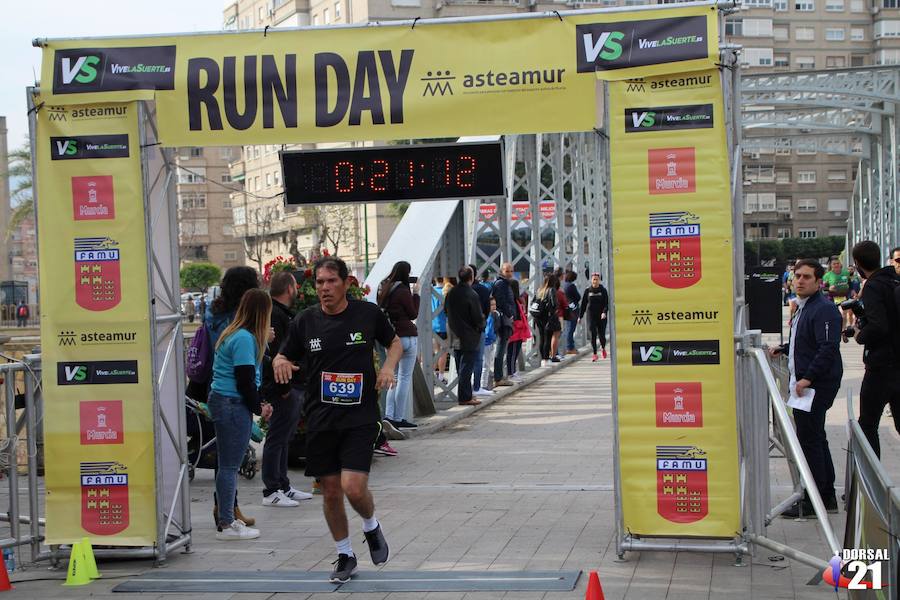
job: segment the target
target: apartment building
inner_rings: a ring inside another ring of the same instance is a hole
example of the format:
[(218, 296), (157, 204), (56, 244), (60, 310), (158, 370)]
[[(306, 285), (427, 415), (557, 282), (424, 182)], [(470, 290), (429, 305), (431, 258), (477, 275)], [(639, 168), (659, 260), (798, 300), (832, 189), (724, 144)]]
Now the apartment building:
[[(726, 19), (725, 34), (728, 39), (743, 46), (742, 63), (749, 73), (837, 69), (900, 63), (900, 0), (747, 0), (741, 9)], [(858, 164), (857, 158), (820, 152), (772, 148), (744, 155), (745, 233), (748, 239), (799, 237), (806, 238), (845, 234), (849, 206)], [(772, 134), (763, 130), (744, 131), (746, 137)], [(847, 136), (847, 145), (856, 143)]]
[[(742, 45), (742, 65), (749, 73), (831, 69), (900, 63), (900, 0), (748, 0), (725, 21), (726, 40)], [(851, 157), (782, 149), (777, 151), (773, 148), (744, 156), (745, 232), (748, 239), (844, 235), (857, 161)], [(403, 19), (478, 16), (560, 9), (640, 5), (652, 3), (644, 0), (599, 0), (595, 2), (551, 2), (535, 0), (239, 0), (228, 5), (224, 11), (225, 29), (248, 29), (285, 26), (289, 27)], [(234, 213), (236, 231), (259, 240), (268, 257), (287, 252), (292, 243), (302, 248), (320, 245), (322, 211), (283, 209), (280, 202), (262, 200), (281, 191), (276, 147), (246, 147), (232, 169), (234, 179), (243, 181), (246, 193)], [(357, 268), (366, 249), (373, 257), (393, 229), (394, 218), (382, 204), (353, 209), (354, 235), (349, 236)], [(369, 225), (369, 246), (360, 247), (360, 232)], [(745, 135), (767, 135), (766, 131), (747, 131)]]
[[(0, 236), (7, 236), (8, 225), (11, 213), (10, 192), (11, 184), (8, 176), (0, 176)], [(0, 116), (0, 165), (4, 165), (3, 169), (6, 170), (9, 162), (8, 153), (8, 131), (6, 125), (6, 116)], [(8, 247), (8, 243), (0, 243), (0, 281), (4, 281), (10, 279), (10, 261)]]
[(181, 263), (198, 262), (210, 262), (224, 269), (245, 264), (244, 246), (241, 237), (236, 235), (232, 223), (232, 193), (242, 187), (232, 181), (230, 165), (240, 154), (240, 147), (183, 147), (176, 150), (178, 211), (179, 215), (179, 243)]

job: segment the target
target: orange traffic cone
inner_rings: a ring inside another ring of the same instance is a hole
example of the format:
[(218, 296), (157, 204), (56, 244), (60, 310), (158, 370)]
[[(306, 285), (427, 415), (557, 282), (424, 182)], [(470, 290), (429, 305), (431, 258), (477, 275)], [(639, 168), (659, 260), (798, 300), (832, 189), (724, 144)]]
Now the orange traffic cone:
[(591, 571), (590, 573), (589, 580), (585, 597), (585, 600), (605, 600), (597, 571)]
[(5, 562), (5, 560), (2, 552), (0, 552), (0, 592), (10, 591), (15, 588), (10, 584), (9, 574)]

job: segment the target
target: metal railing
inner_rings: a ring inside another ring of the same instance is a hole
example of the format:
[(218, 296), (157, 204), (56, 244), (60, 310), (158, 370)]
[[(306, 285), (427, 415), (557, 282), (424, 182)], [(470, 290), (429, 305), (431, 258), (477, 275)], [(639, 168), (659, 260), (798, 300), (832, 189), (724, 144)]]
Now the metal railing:
[[(44, 518), (40, 515), (39, 468), (39, 446), (42, 442), (42, 428), (41, 361), (39, 355), (27, 355), (21, 360), (0, 365), (0, 377), (4, 403), (4, 436), (0, 441), (0, 470), (6, 478), (8, 490), (8, 508), (0, 517), (0, 521), (9, 523), (9, 535), (0, 540), (0, 548), (15, 548), (30, 547), (30, 562), (51, 558), (51, 553), (42, 550)], [(20, 440), (25, 440), (26, 452), (25, 474), (28, 495), (23, 506), (19, 484), (18, 446)], [(23, 393), (16, 388), (20, 382), (23, 386)], [(22, 415), (17, 417), (17, 410), (22, 410)], [(27, 507), (27, 513), (23, 513), (23, 507)]]

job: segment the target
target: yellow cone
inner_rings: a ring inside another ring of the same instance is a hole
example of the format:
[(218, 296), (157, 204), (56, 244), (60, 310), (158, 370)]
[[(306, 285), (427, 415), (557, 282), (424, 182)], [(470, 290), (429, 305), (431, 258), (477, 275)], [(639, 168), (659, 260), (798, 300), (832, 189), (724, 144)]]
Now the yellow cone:
[(102, 577), (98, 570), (93, 552), (91, 543), (88, 537), (83, 537), (81, 544), (85, 559), (86, 570), (90, 579), (97, 579)]
[(67, 586), (80, 586), (89, 584), (91, 581), (85, 565), (85, 556), (80, 542), (75, 542), (72, 546), (71, 551), (67, 577), (66, 582), (62, 585)]

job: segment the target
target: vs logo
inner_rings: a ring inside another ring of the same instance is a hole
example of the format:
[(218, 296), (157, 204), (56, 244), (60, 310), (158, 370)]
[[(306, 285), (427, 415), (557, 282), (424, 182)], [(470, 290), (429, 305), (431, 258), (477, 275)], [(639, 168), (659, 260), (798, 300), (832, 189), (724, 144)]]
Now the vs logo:
[(76, 383), (83, 382), (87, 379), (88, 373), (87, 366), (83, 365), (78, 365), (72, 366), (66, 365), (63, 367), (64, 371), (64, 375), (66, 382), (72, 382)]
[(362, 332), (351, 332), (349, 335), (350, 340), (346, 345), (359, 345), (365, 343)]
[(55, 143), (58, 156), (75, 156), (78, 151), (78, 144), (76, 139), (66, 139), (64, 140), (56, 140)]
[(585, 56), (588, 62), (595, 62), (598, 58), (608, 61), (617, 59), (622, 55), (623, 49), (621, 42), (625, 37), (625, 33), (618, 31), (609, 31), (601, 33), (595, 41), (591, 33), (586, 33), (582, 35)]
[(632, 120), (634, 128), (649, 128), (654, 126), (656, 122), (656, 112), (650, 111), (646, 111), (644, 112), (632, 112)]
[(80, 56), (73, 62), (73, 57), (65, 57), (61, 59), (62, 80), (63, 84), (68, 85), (76, 82), (84, 84), (91, 83), (97, 78), (98, 72), (98, 67), (101, 62), (100, 57), (93, 55), (88, 56)]
[(663, 346), (653, 345), (645, 346), (641, 345), (639, 348), (640, 358), (641, 362), (662, 362), (664, 349)]

